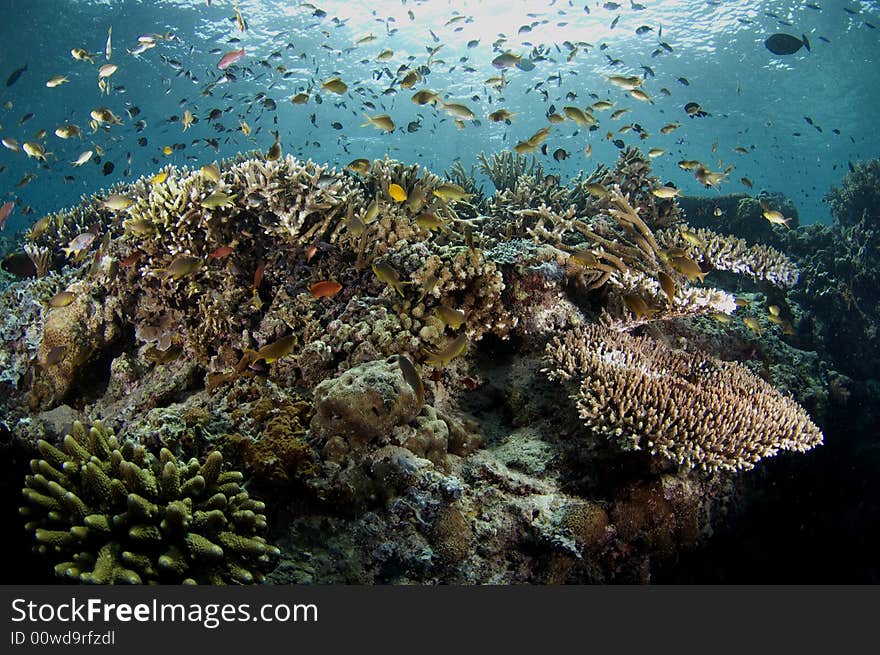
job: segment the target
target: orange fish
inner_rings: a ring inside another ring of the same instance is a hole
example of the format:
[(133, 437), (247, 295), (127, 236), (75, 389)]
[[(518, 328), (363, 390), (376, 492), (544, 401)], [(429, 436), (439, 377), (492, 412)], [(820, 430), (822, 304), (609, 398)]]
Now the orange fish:
[(233, 50), (225, 53), (218, 63), (217, 65), (218, 69), (223, 70), (237, 61), (245, 55), (245, 49), (241, 48), (240, 50)]
[(214, 251), (208, 255), (208, 258), (213, 259), (217, 259), (225, 257), (235, 251), (232, 247), (223, 245), (219, 247)]
[(318, 247), (316, 245), (312, 245), (306, 249), (306, 259), (307, 263), (311, 261), (312, 258), (316, 255), (318, 251)]
[(331, 297), (335, 296), (343, 287), (340, 283), (333, 281), (322, 281), (312, 284), (309, 288), (310, 293), (316, 298)]
[(261, 284), (266, 265), (265, 263), (260, 263), (255, 272), (253, 280), (253, 289), (255, 290), (259, 288)]
[(129, 255), (122, 260), (119, 265), (123, 268), (128, 268), (132, 267), (136, 264), (140, 257), (142, 253), (139, 251), (135, 251)]
[(9, 201), (4, 204), (0, 208), (0, 230), (2, 230), (4, 226), (6, 221), (11, 213), (15, 205), (13, 201)]

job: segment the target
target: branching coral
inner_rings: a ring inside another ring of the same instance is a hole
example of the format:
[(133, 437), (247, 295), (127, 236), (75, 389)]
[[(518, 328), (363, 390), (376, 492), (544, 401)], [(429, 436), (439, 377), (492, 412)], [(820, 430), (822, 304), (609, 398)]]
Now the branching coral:
[(700, 229), (689, 233), (690, 241), (684, 235), (685, 228), (665, 230), (658, 234), (658, 241), (666, 248), (676, 248), (685, 250), (688, 256), (700, 263), (706, 263), (711, 268), (748, 276), (754, 280), (768, 282), (778, 287), (787, 288), (793, 287), (798, 281), (798, 268), (788, 257), (771, 247), (761, 244), (748, 246), (746, 241), (733, 236), (718, 234), (707, 229)]
[(479, 168), (492, 182), (497, 192), (514, 189), (522, 176), (529, 176), (535, 179), (543, 180), (545, 176), (543, 168), (534, 156), (529, 157), (510, 151), (504, 151), (492, 154), (488, 158), (482, 151), (477, 157)]
[(62, 450), (42, 440), (38, 445), (43, 459), (31, 460), (32, 475), (27, 475), (23, 494), (28, 504), (21, 509), (28, 530), (34, 532), (39, 551), (57, 561), (55, 574), (88, 583), (250, 583), (262, 581), (264, 573), (272, 569), (279, 552), (260, 535), (267, 529), (263, 503), (252, 500), (242, 486), (242, 475), (234, 471), (221, 472), (223, 459), (219, 452), (211, 452), (201, 465), (195, 458), (184, 464), (165, 448), (158, 459), (129, 440), (120, 441), (99, 422), (87, 430), (77, 421), (72, 434), (65, 437)]
[(670, 350), (659, 342), (612, 331), (595, 324), (571, 330), (548, 345), (546, 355), (552, 379), (581, 381), (576, 397), (579, 414), (587, 427), (613, 440), (625, 450), (644, 450), (679, 464), (708, 471), (749, 469), (763, 457), (775, 455), (779, 450), (806, 451), (823, 442), (822, 433), (800, 406), (736, 363), (718, 361), (701, 355)]

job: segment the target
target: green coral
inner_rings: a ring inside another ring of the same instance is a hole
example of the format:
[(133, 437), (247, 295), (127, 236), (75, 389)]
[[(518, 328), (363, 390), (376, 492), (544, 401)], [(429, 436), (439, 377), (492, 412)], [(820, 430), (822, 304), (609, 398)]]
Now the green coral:
[(130, 440), (120, 440), (98, 421), (88, 430), (78, 421), (60, 449), (42, 439), (37, 445), (43, 458), (30, 461), (32, 473), (26, 477), (23, 495), (27, 503), (20, 511), (26, 519), (26, 529), (34, 533), (37, 551), (57, 561), (55, 574), (86, 583), (109, 584), (125, 583), (246, 584), (263, 581), (265, 573), (273, 568), (280, 552), (260, 535), (266, 531), (265, 504), (251, 499), (241, 484), (243, 477), (239, 471), (222, 471), (223, 456), (215, 450), (201, 463), (194, 458), (182, 463), (168, 450), (163, 448), (158, 458)]

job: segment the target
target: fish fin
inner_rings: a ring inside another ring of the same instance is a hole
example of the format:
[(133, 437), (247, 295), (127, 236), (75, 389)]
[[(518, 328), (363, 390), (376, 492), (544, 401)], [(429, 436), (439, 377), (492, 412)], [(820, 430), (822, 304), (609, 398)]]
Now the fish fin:
[(804, 46), (808, 52), (812, 50), (811, 49), (810, 43), (806, 35), (802, 33), (802, 41)]

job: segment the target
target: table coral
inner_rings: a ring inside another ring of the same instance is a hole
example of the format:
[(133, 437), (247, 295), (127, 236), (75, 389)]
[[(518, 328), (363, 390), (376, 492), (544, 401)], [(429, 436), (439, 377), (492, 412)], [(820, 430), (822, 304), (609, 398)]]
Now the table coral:
[(565, 380), (579, 380), (579, 390), (575, 396), (579, 414), (587, 427), (613, 440), (625, 450), (644, 450), (683, 466), (710, 471), (750, 469), (761, 459), (783, 450), (803, 452), (823, 443), (823, 435), (803, 408), (737, 363), (719, 361), (700, 355), (671, 350), (659, 342), (612, 331), (594, 324), (570, 330), (561, 338), (554, 338), (546, 349), (551, 378)]

